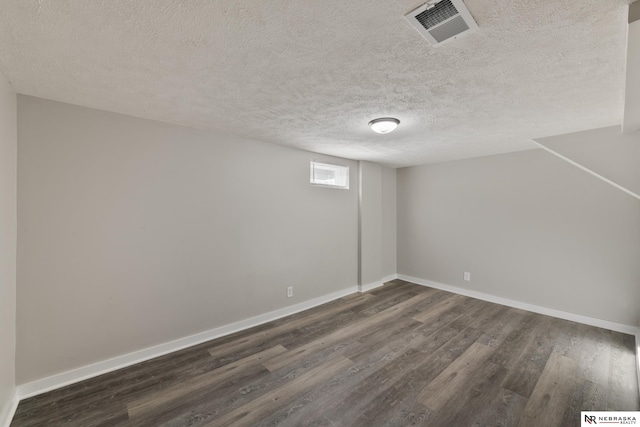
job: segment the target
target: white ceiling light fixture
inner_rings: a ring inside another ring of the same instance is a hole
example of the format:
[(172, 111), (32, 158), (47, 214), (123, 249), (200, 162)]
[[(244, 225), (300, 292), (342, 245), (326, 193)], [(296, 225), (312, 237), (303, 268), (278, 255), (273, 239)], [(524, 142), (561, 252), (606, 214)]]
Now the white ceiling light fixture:
[(375, 132), (382, 134), (385, 134), (391, 132), (396, 129), (400, 122), (397, 118), (384, 117), (386, 118), (380, 118), (372, 120), (369, 123), (370, 128)]

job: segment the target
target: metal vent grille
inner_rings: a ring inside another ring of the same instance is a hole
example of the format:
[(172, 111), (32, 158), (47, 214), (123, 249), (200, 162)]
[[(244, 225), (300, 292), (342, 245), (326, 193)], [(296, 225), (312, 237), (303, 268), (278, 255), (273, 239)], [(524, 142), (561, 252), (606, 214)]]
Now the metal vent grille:
[(428, 2), (405, 15), (405, 17), (412, 26), (427, 40), (434, 46), (438, 46), (443, 43), (448, 42), (457, 38), (462, 35), (475, 31), (478, 27), (473, 17), (467, 8), (463, 0), (429, 0)]
[(437, 25), (458, 14), (458, 11), (450, 0), (443, 0), (434, 6), (415, 16), (415, 18), (421, 23), (424, 28), (429, 29)]
[(455, 36), (469, 29), (468, 25), (466, 24), (464, 20), (461, 16), (457, 16), (445, 24), (435, 28), (429, 32), (439, 44), (440, 43), (445, 40)]

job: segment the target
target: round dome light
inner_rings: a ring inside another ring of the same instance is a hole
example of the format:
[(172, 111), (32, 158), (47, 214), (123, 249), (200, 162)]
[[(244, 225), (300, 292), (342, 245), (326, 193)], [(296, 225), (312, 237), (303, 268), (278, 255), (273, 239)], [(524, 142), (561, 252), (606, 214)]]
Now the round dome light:
[(400, 122), (397, 118), (392, 118), (386, 117), (388, 118), (381, 118), (375, 119), (369, 122), (370, 128), (374, 131), (381, 134), (385, 134), (390, 132), (396, 129)]

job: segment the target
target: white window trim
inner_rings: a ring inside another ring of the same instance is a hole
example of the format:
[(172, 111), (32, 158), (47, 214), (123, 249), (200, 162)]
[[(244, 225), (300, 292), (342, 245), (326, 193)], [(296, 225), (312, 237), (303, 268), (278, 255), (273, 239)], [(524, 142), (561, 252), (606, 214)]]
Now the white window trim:
[[(334, 163), (312, 159), (311, 159), (309, 164), (310, 172), (310, 185), (314, 187), (328, 188), (335, 189), (341, 189), (348, 190), (350, 185), (350, 168), (348, 164), (344, 164)], [(336, 185), (313, 182), (314, 177), (313, 172), (313, 168), (314, 164), (332, 166), (340, 168), (344, 168), (346, 172), (346, 185)]]

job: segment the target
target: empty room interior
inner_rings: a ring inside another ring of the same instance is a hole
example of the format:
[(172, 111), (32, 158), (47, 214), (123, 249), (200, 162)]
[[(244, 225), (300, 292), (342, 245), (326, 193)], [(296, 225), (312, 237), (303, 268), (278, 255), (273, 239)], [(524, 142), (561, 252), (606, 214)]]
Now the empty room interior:
[(592, 416), (640, 410), (637, 336), (640, 323), (640, 2), (622, 0), (541, 2), (501, 0), (333, 0), (107, 1), (5, 0), (0, 8), (0, 427), (49, 426), (579, 426)]

